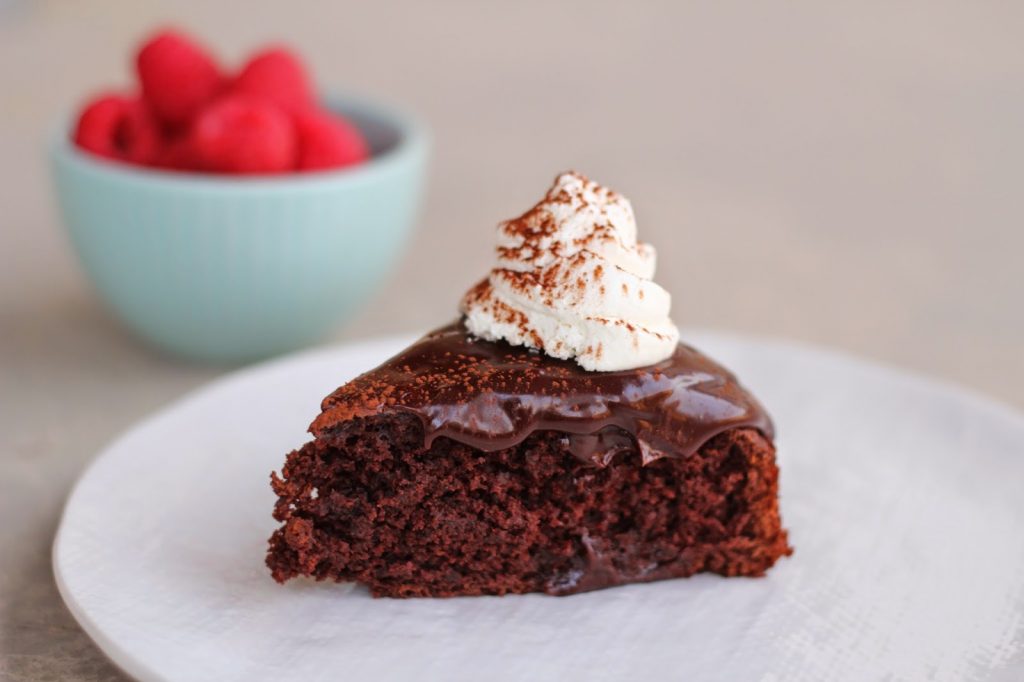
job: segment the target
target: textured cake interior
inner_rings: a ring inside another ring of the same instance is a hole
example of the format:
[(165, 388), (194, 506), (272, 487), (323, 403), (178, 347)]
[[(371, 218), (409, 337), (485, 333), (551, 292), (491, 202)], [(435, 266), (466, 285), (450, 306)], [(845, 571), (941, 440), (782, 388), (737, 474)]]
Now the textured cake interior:
[(279, 497), (274, 516), (284, 524), (272, 535), (267, 563), (278, 582), (298, 576), (363, 583), (377, 596), (443, 596), (541, 592), (568, 594), (629, 582), (650, 581), (708, 571), (726, 575), (760, 575), (790, 549), (777, 510), (777, 470), (773, 445), (755, 429), (733, 429), (714, 437), (694, 455), (684, 458), (663, 458), (642, 466), (638, 451), (621, 452), (604, 468), (582, 461), (568, 452), (563, 434), (539, 430), (517, 446), (493, 452), (477, 450), (447, 438), (438, 438), (425, 449), (420, 419), (401, 413), (352, 419), (288, 455), (281, 477), (273, 475), (273, 488)]

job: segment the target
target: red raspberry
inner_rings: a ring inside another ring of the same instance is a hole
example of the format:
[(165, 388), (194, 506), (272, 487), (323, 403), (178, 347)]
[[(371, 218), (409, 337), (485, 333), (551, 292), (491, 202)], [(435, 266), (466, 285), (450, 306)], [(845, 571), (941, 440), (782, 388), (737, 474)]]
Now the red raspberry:
[(186, 124), (221, 90), (224, 80), (214, 59), (200, 47), (181, 34), (170, 30), (166, 30), (157, 34), (144, 44), (137, 55), (136, 65), (144, 97), (160, 120), (171, 128), (180, 128)]
[(108, 94), (92, 100), (84, 109), (80, 115), (74, 135), (74, 141), (81, 148), (104, 157), (140, 164), (151, 164), (160, 152), (159, 126), (143, 102), (137, 98)]
[(358, 129), (345, 119), (325, 112), (313, 111), (294, 116), (299, 142), (298, 169), (303, 170), (313, 170), (343, 167), (360, 162), (368, 158), (369, 154), (368, 146)]
[(232, 87), (233, 92), (267, 99), (289, 112), (298, 112), (307, 110), (315, 106), (315, 98), (311, 84), (305, 68), (300, 59), (285, 47), (274, 47), (261, 51), (252, 57), (235, 80)]
[(216, 172), (235, 173), (272, 173), (295, 169), (297, 150), (294, 127), (285, 113), (266, 101), (231, 94), (219, 99), (199, 114), (192, 126), (190, 144), (202, 169)]
[(182, 135), (165, 141), (163, 148), (154, 163), (155, 166), (168, 170), (184, 171), (199, 170), (199, 163), (191, 144), (191, 138), (187, 135)]

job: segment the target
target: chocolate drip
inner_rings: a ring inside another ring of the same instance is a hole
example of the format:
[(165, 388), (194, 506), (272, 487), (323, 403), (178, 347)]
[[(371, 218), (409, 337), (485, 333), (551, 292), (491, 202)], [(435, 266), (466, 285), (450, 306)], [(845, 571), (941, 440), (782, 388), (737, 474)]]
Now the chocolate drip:
[(310, 428), (319, 437), (348, 419), (396, 411), (414, 413), (423, 422), (426, 447), (437, 437), (447, 437), (483, 451), (501, 450), (520, 443), (536, 430), (563, 432), (566, 445), (578, 458), (604, 467), (617, 453), (638, 448), (645, 463), (664, 457), (684, 457), (697, 451), (709, 438), (734, 427), (754, 427), (771, 439), (774, 431), (767, 413), (727, 370), (689, 346), (680, 344), (671, 358), (644, 368), (609, 372), (589, 372), (570, 361), (558, 360), (525, 348), (476, 339), (458, 321), (428, 334), (377, 368), (341, 387), (322, 402), (322, 413)]

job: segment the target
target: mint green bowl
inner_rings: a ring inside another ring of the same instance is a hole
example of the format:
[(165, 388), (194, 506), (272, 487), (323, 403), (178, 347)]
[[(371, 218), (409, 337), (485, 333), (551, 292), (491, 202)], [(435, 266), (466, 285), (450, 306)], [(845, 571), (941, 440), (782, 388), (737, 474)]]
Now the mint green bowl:
[(374, 153), (370, 161), (352, 168), (314, 173), (247, 178), (165, 172), (105, 161), (81, 151), (71, 143), (66, 126), (57, 133), (51, 147), (53, 173), (64, 222), (82, 264), (103, 298), (125, 325), (158, 348), (189, 359), (220, 363), (237, 363), (259, 359), (315, 343), (337, 328), (367, 301), (398, 258), (414, 223), (423, 190), (427, 144), (422, 127), (406, 115), (359, 100), (339, 97), (328, 101), (329, 107), (348, 116), (364, 132)]

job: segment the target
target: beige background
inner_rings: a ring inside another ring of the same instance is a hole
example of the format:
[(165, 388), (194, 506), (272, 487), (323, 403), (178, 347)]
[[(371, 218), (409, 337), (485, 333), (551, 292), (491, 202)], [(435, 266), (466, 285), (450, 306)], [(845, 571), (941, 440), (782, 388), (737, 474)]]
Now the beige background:
[(323, 86), (371, 94), (419, 112), (435, 132), (429, 197), (415, 241), (393, 280), (337, 340), (423, 328), (451, 317), (460, 292), (487, 268), (495, 222), (529, 206), (557, 171), (572, 166), (629, 195), (636, 207), (642, 236), (660, 249), (659, 280), (674, 294), (674, 316), (683, 327), (705, 326), (819, 343), (946, 378), (1024, 408), (1024, 260), (1024, 40), (1024, 5), (1018, 2), (804, 3), (500, 3), (384, 3), (247, 2), (244, 10), (198, 2), (0, 2), (0, 533), (0, 679), (120, 679), (68, 617), (52, 585), (48, 550), (63, 499), (75, 477), (97, 449), (137, 419), (224, 371), (181, 364), (155, 355), (124, 334), (88, 288), (57, 224), (43, 156), (44, 139), (62, 113), (90, 89), (128, 83), (127, 53), (142, 32), (169, 17), (219, 46), (227, 62), (272, 37), (302, 47)]

